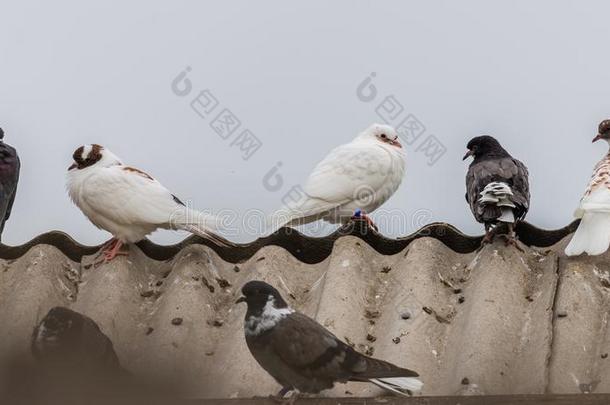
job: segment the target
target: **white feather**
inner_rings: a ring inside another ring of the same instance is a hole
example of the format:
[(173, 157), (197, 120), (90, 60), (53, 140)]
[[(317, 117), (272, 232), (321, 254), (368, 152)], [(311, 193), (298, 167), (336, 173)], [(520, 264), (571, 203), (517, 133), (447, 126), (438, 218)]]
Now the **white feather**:
[(288, 307), (284, 308), (275, 308), (275, 299), (270, 295), (269, 298), (260, 317), (251, 316), (246, 319), (244, 324), (245, 334), (251, 336), (256, 336), (272, 328), (285, 317), (295, 312), (292, 308)]
[(481, 193), (478, 202), (484, 205), (490, 205), (492, 204), (502, 208), (502, 213), (498, 220), (498, 221), (508, 223), (515, 223), (515, 218), (513, 208), (517, 208), (516, 207), (512, 200), (513, 194), (512, 190), (509, 185), (503, 182), (492, 182), (487, 184)]
[(67, 188), (72, 201), (78, 206), (94, 225), (111, 233), (116, 238), (125, 243), (134, 243), (144, 239), (147, 235), (160, 228), (167, 229), (182, 229), (214, 239), (224, 240), (215, 236), (211, 228), (215, 221), (212, 216), (190, 209), (178, 203), (173, 195), (156, 180), (142, 172), (126, 166), (107, 149), (102, 149), (102, 159), (92, 166), (81, 169), (73, 169), (68, 172), (67, 181)]
[(402, 182), (405, 171), (405, 156), (402, 148), (381, 141), (375, 135), (382, 133), (389, 137), (398, 137), (395, 130), (389, 126), (375, 124), (362, 133), (351, 142), (333, 149), (314, 169), (303, 188), (304, 193), (301, 198), (288, 203), (272, 216), (273, 230), (285, 224), (302, 224), (322, 219), (331, 223), (346, 223), (358, 208), (368, 213), (378, 208), (392, 196)]
[(422, 389), (424, 384), (420, 379), (412, 377), (395, 377), (391, 378), (386, 378), (370, 379), (369, 381), (378, 386), (399, 395), (404, 396), (409, 396), (409, 392), (418, 392)]
[(584, 253), (591, 255), (599, 255), (604, 253), (610, 245), (610, 191), (604, 185), (595, 189), (583, 198), (576, 214), (581, 217), (581, 222), (577, 230), (565, 250), (566, 255), (571, 256), (575, 256)]

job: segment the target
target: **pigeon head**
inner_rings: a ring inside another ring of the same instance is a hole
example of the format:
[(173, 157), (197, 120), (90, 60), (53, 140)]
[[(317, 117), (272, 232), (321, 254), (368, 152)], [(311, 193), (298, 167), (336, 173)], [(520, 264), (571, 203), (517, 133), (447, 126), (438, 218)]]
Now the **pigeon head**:
[(468, 151), (463, 158), (463, 161), (472, 156), (475, 160), (490, 157), (503, 157), (510, 156), (507, 151), (503, 148), (497, 140), (491, 136), (485, 135), (483, 136), (475, 137), (468, 142), (467, 147)]
[(610, 120), (604, 120), (599, 124), (597, 136), (594, 138), (592, 142), (595, 142), (601, 139), (605, 140), (610, 143)]
[(366, 139), (370, 139), (387, 144), (397, 148), (402, 148), (398, 135), (396, 131), (393, 127), (387, 125), (379, 124), (373, 124), (359, 136)]
[(73, 344), (72, 339), (76, 331), (82, 326), (83, 320), (81, 315), (64, 307), (53, 307), (36, 328), (33, 335), (32, 342), (32, 348), (34, 352), (38, 357), (42, 356), (51, 357), (58, 355)]
[(243, 296), (238, 299), (236, 303), (246, 302), (248, 306), (249, 311), (261, 312), (268, 303), (271, 302), (275, 308), (287, 308), (288, 305), (281, 296), (278, 290), (266, 283), (261, 281), (250, 281), (243, 286), (241, 291)]
[(93, 320), (79, 313), (64, 307), (53, 307), (35, 328), (31, 340), (31, 352), (41, 366), (50, 368), (55, 376), (56, 373), (70, 375), (70, 379), (83, 377), (88, 378), (96, 377), (90, 373), (107, 370), (114, 372), (120, 369), (120, 364), (112, 346), (112, 343)]
[(122, 163), (112, 152), (100, 145), (96, 144), (92, 144), (90, 145), (85, 145), (80, 147), (74, 152), (73, 157), (74, 163), (67, 169), (70, 171), (75, 169), (80, 170), (90, 167), (99, 163), (102, 166), (109, 166)]

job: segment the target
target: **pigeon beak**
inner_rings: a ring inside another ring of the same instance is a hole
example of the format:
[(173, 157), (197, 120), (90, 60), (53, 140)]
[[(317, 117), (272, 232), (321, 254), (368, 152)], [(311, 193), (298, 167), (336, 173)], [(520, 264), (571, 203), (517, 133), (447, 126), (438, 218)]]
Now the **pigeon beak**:
[(471, 150), (469, 150), (464, 156), (462, 160), (465, 160), (470, 157), (474, 155), (473, 151)]
[(241, 303), (246, 302), (246, 297), (243, 296), (239, 298), (235, 303), (236, 304), (237, 304)]
[(68, 169), (68, 171), (72, 170), (77, 168), (77, 164), (75, 163), (73, 163)]
[(402, 148), (402, 144), (400, 143), (399, 138), (397, 138), (392, 141), (391, 142), (392, 145), (398, 147), (398, 148)]
[(602, 135), (600, 134), (598, 134), (593, 138), (592, 143), (593, 143), (601, 139), (602, 139)]

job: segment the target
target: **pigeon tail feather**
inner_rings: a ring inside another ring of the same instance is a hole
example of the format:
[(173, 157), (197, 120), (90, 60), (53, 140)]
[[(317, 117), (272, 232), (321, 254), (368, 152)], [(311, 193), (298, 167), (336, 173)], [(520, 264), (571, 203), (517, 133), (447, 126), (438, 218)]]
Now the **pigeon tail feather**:
[(599, 255), (604, 253), (610, 245), (610, 214), (606, 212), (584, 212), (580, 225), (565, 250), (566, 256), (576, 256), (585, 253), (592, 255)]
[(515, 223), (515, 217), (513, 209), (517, 206), (512, 202), (513, 192), (510, 186), (503, 182), (492, 182), (487, 184), (481, 193), (478, 201), (482, 206), (482, 216), (485, 221), (496, 221), (510, 223)]
[(369, 381), (378, 386), (389, 391), (401, 396), (410, 396), (412, 392), (418, 392), (422, 389), (424, 384), (420, 379), (413, 377), (393, 377), (389, 378), (378, 378), (370, 379)]
[(267, 234), (272, 234), (279, 230), (282, 227), (290, 225), (291, 223), (297, 216), (292, 213), (289, 209), (284, 209), (284, 208), (277, 211), (271, 215), (269, 219), (270, 225), (270, 230)]
[(169, 222), (172, 227), (186, 231), (212, 241), (220, 246), (227, 247), (231, 247), (236, 245), (216, 233), (215, 229), (217, 228), (218, 218), (215, 216), (198, 211), (186, 208), (176, 211)]

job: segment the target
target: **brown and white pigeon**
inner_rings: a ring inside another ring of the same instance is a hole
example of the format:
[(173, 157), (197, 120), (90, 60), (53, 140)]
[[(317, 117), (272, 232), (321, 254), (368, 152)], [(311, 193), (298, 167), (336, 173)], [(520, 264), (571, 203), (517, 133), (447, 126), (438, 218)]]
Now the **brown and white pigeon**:
[[(575, 256), (584, 253), (591, 255), (599, 255), (605, 252), (610, 244), (610, 151), (596, 166), (587, 188), (575, 213), (575, 217), (581, 219), (580, 225), (565, 250), (566, 255)], [(604, 140), (610, 144), (610, 120), (604, 120), (599, 125), (598, 134), (592, 141)]]
[(122, 244), (138, 242), (157, 229), (181, 229), (211, 240), (222, 246), (232, 245), (227, 240), (216, 234), (217, 219), (211, 215), (188, 208), (185, 204), (154, 178), (142, 170), (126, 165), (108, 149), (98, 144), (80, 146), (73, 154), (74, 163), (69, 167), (67, 177), (67, 187), (70, 197), (94, 225), (113, 234), (113, 239), (103, 252), (107, 263), (121, 253)]
[(470, 165), (466, 177), (466, 199), (476, 220), (485, 225), (486, 233), (483, 243), (490, 243), (493, 239), (500, 223), (507, 223), (509, 232), (507, 242), (516, 246), (514, 227), (516, 222), (523, 219), (528, 212), (530, 200), (528, 169), (522, 162), (512, 157), (500, 144), (496, 139), (490, 136), (480, 136), (472, 139), (467, 146), (468, 151), (462, 160), (472, 156), (474, 159)]
[(388, 362), (368, 357), (355, 351), (314, 320), (290, 308), (275, 288), (261, 281), (250, 281), (242, 287), (242, 296), (237, 302), (246, 302), (248, 306), (244, 324), (246, 341), (250, 351), (259, 364), (283, 387), (279, 395), (282, 396), (295, 389), (303, 393), (318, 393), (323, 390), (332, 388), (336, 382), (345, 383), (349, 381), (370, 382), (395, 394), (406, 395), (414, 391), (420, 391), (423, 386), (418, 374), (414, 371), (396, 366)]
[(20, 167), (20, 160), (15, 149), (3, 141), (4, 136), (4, 132), (0, 127), (0, 238), (6, 222), (10, 217), (16, 194), (19, 177)]

